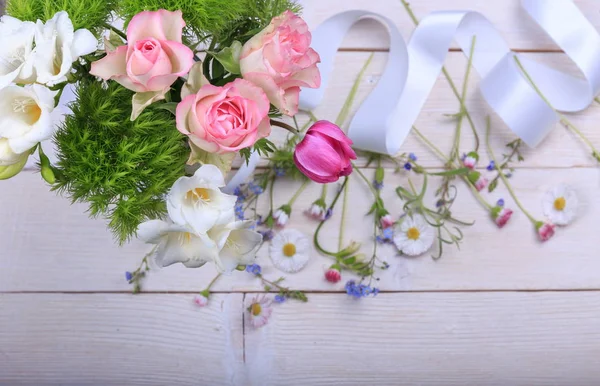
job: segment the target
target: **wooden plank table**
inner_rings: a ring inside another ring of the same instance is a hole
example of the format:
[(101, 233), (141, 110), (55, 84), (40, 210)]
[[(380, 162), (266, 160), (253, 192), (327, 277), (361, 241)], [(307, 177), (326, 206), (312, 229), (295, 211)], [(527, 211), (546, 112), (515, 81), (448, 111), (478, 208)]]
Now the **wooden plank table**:
[[(588, 385), (600, 383), (600, 328), (600, 259), (598, 234), (600, 171), (582, 143), (562, 127), (557, 127), (537, 150), (527, 150), (511, 181), (524, 204), (542, 218), (541, 197), (552, 186), (563, 182), (576, 187), (581, 203), (579, 218), (547, 244), (538, 243), (526, 217), (517, 212), (507, 227), (499, 231), (463, 185), (454, 211), (477, 224), (464, 230), (465, 240), (460, 251), (450, 247), (442, 259), (398, 257), (391, 247), (382, 247), (380, 256), (391, 264), (378, 284), (383, 293), (373, 298), (356, 301), (343, 293), (344, 280), (333, 286), (322, 279), (330, 260), (315, 253), (306, 269), (285, 279), (288, 286), (308, 292), (308, 304), (290, 301), (276, 307), (269, 325), (255, 331), (244, 322), (243, 311), (262, 286), (254, 277), (241, 271), (219, 281), (207, 308), (194, 307), (192, 299), (216, 273), (210, 266), (196, 271), (175, 266), (151, 274), (144, 286), (144, 294), (132, 296), (123, 272), (133, 269), (149, 248), (136, 240), (123, 248), (116, 246), (103, 221), (87, 219), (85, 205), (73, 205), (51, 192), (32, 167), (11, 181), (0, 184), (0, 385), (88, 384), (93, 385), (325, 385), (344, 384), (443, 385)], [(488, 1), (466, 0), (413, 0), (413, 7), (418, 16), (440, 9), (472, 9), (484, 13), (499, 29), (513, 48), (534, 59), (574, 73), (573, 65), (520, 9), (517, 0)], [(336, 70), (321, 106), (314, 112), (318, 117), (334, 120), (365, 60), (375, 51), (374, 59), (361, 84), (358, 100), (364, 99), (376, 83), (386, 62), (388, 39), (384, 28), (373, 21), (360, 21), (348, 35), (337, 58)], [(416, 124), (445, 151), (450, 149), (454, 123), (445, 116), (456, 112), (459, 106), (445, 79), (440, 78)], [(339, 10), (359, 8), (387, 14), (408, 38), (413, 28), (399, 0), (307, 0), (306, 20), (313, 26)], [(361, 242), (367, 254), (373, 242), (363, 217), (371, 204), (366, 186), (357, 178), (351, 178), (347, 238)], [(297, 200), (290, 226), (311, 236), (315, 225), (300, 214), (319, 195), (319, 186), (313, 185)], [(593, 142), (600, 147), (600, 104), (571, 118)], [(383, 196), (396, 218), (402, 207), (393, 187), (407, 180), (408, 173), (395, 173), (389, 165)], [(472, 79), (467, 104), (481, 133), (488, 108), (477, 91), (477, 75)], [(424, 167), (441, 167), (441, 162), (412, 135), (401, 150), (416, 153)], [(492, 145), (498, 153), (515, 136), (494, 116)], [(461, 52), (451, 52), (446, 66), (456, 82), (461, 84), (467, 60)], [(600, 30), (600, 3), (596, 0), (575, 0), (585, 14)], [(340, 216), (336, 213), (323, 233), (324, 245), (336, 246)], [(282, 204), (298, 186), (297, 182), (278, 183), (275, 206)], [(258, 258), (266, 277), (277, 275), (263, 247)], [(493, 202), (502, 196), (510, 207), (516, 207), (502, 185), (488, 197)], [(465, 132), (463, 143), (467, 151), (474, 138)], [(489, 161), (482, 152), (482, 167)], [(372, 177), (373, 170), (365, 167), (364, 172)]]

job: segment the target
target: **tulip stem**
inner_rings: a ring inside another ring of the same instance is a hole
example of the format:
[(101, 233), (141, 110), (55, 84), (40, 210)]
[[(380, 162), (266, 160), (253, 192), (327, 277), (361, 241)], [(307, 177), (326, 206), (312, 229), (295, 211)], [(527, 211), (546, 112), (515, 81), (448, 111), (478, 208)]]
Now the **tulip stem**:
[(371, 183), (368, 179), (353, 162), (352, 164), (353, 168), (365, 182), (369, 188), (371, 192), (374, 196), (376, 198), (378, 197), (378, 193), (377, 192), (373, 187)]
[(297, 129), (287, 124), (280, 121), (278, 121), (271, 119), (273, 120), (270, 120), (271, 125), (279, 127), (289, 131), (294, 134), (296, 134), (296, 135), (300, 133)]
[(323, 202), (325, 202), (327, 195), (328, 188), (328, 184), (322, 184), (321, 200), (322, 198)]
[(526, 210), (518, 199), (516, 195), (506, 177), (496, 161), (495, 156), (489, 142), (490, 132), (490, 118), (488, 115), (487, 119), (486, 136), (486, 146), (491, 159), (494, 161), (496, 170), (498, 171), (500, 177), (504, 183), (508, 190), (511, 196), (517, 205), (521, 210), (529, 219), (534, 225), (537, 224), (537, 220)]
[(310, 181), (309, 179), (305, 179), (305, 180), (298, 190), (295, 193), (290, 200), (287, 205), (291, 207), (292, 207), (294, 203), (300, 195), (305, 189), (308, 185)]
[(123, 32), (108, 23), (104, 22), (105, 23), (101, 23), (101, 26), (105, 27), (105, 28), (114, 32), (126, 41), (127, 41), (127, 35)]
[(343, 191), (344, 197), (342, 207), (342, 209), (340, 227), (338, 243), (338, 250), (342, 250), (344, 240), (345, 224), (346, 216), (347, 212), (348, 198), (348, 184), (343, 185)]

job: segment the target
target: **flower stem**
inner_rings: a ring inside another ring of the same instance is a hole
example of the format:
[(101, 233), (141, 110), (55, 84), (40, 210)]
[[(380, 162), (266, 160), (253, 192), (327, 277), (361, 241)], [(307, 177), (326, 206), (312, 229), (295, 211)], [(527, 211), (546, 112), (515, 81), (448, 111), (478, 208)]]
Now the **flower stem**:
[(348, 201), (348, 184), (345, 184), (343, 188), (344, 200), (343, 198), (342, 209), (340, 227), (338, 242), (338, 250), (340, 250), (341, 251), (343, 246), (344, 240), (345, 222), (346, 218)]
[[(210, 281), (208, 285), (201, 293), (205, 294), (209, 294), (212, 287), (216, 282), (222, 275), (223, 274), (219, 273)], [(205, 296), (209, 297), (206, 295), (205, 295)]]
[(600, 162), (600, 153), (586, 136), (564, 115), (558, 111), (554, 107), (547, 98), (541, 91), (535, 83), (532, 78), (526, 70), (517, 56), (514, 56), (515, 61), (522, 72), (531, 85), (538, 94), (551, 109), (559, 116), (561, 124), (574, 132), (591, 148), (593, 156)]
[(496, 161), (495, 156), (489, 142), (490, 132), (490, 119), (488, 115), (487, 119), (486, 136), (486, 146), (490, 157), (496, 165), (495, 167), (498, 172), (500, 177), (504, 183), (513, 199), (522, 212), (528, 217), (531, 222), (535, 225), (537, 221), (523, 206), (513, 190), (511, 185)]
[(105, 23), (101, 23), (101, 26), (107, 28), (105, 29), (111, 30), (126, 41), (127, 41), (127, 36), (126, 34), (115, 27), (109, 24), (110, 23)]
[(327, 195), (328, 188), (328, 184), (322, 184), (322, 190), (320, 198), (325, 202)]
[(374, 196), (375, 198), (378, 197), (378, 193), (377, 192), (374, 188), (371, 183), (368, 179), (362, 172), (353, 162), (352, 164), (353, 168), (365, 182), (369, 188), (371, 192)]
[[(318, 236), (322, 228), (326, 221), (327, 220), (322, 220), (317, 227), (314, 234), (313, 239), (314, 244), (318, 251), (323, 254), (334, 257), (337, 257), (337, 254), (326, 250), (321, 246), (318, 240)], [(336, 194), (332, 203), (329, 207), (329, 210), (333, 210), (343, 190), (347, 184), (349, 178), (345, 177), (342, 187)]]
[[(445, 155), (441, 151), (441, 150), (428, 140), (417, 128), (413, 126), (413, 131), (443, 160), (447, 162), (451, 166), (455, 168), (456, 166), (452, 161), (447, 159)], [(469, 187), (474, 195), (477, 199), (486, 209), (490, 210), (494, 207), (487, 202), (479, 192), (473, 185), (465, 176), (461, 176), (461, 177)]]
[(271, 125), (279, 127), (289, 131), (290, 132), (294, 134), (299, 134), (299, 130), (298, 130), (290, 125), (287, 124), (283, 122), (271, 119), (270, 121)]
[(298, 190), (296, 192), (292, 197), (288, 203), (288, 206), (292, 207), (294, 203), (300, 195), (303, 192), (310, 182), (310, 180), (309, 179), (305, 179), (305, 180)]
[(340, 127), (344, 124), (350, 112), (350, 109), (356, 97), (362, 79), (364, 75), (374, 56), (374, 53), (372, 53), (367, 60), (360, 71), (347, 97), (341, 110), (336, 119), (335, 124)]

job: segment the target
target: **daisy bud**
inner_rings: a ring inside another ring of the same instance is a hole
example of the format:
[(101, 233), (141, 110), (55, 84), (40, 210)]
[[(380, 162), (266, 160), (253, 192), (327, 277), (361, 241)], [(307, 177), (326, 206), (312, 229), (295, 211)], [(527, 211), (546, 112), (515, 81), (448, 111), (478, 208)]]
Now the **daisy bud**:
[(325, 272), (325, 278), (328, 282), (332, 283), (336, 283), (340, 281), (341, 279), (341, 273), (334, 265)]
[(492, 211), (492, 217), (495, 221), (496, 225), (500, 228), (502, 228), (507, 224), (511, 217), (513, 213), (514, 212), (510, 209), (505, 208), (497, 206)]
[(536, 225), (537, 230), (539, 238), (543, 242), (547, 241), (553, 237), (555, 233), (555, 225), (550, 223), (545, 223), (540, 221)]
[(390, 214), (386, 214), (380, 218), (380, 224), (382, 229), (386, 229), (391, 227), (395, 224), (394, 223)]
[(276, 225), (280, 227), (284, 227), (287, 223), (291, 214), (291, 207), (288, 205), (284, 205), (277, 209), (276, 211), (273, 215), (273, 219), (275, 220)]
[(321, 199), (318, 199), (312, 204), (310, 208), (305, 211), (305, 214), (310, 217), (316, 220), (321, 221), (325, 220), (327, 211), (325, 202)]
[(482, 176), (480, 172), (474, 171), (473, 171), (468, 174), (468, 178), (470, 182), (474, 185), (477, 190), (480, 191), (484, 189), (488, 184), (489, 181), (484, 177)]
[(478, 153), (474, 152), (470, 152), (464, 157), (463, 161), (463, 165), (466, 167), (470, 169), (474, 169), (479, 159)]
[(195, 304), (199, 307), (205, 307), (208, 303), (208, 298), (205, 296), (201, 294), (200, 295), (196, 295), (194, 298), (194, 304)]

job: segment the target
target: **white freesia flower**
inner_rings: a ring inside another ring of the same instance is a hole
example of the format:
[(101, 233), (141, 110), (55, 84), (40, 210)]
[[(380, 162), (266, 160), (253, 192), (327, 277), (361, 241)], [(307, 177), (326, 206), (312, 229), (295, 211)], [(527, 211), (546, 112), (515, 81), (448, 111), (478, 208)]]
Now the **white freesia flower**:
[(220, 188), (225, 186), (223, 174), (215, 165), (207, 164), (199, 168), (192, 177), (181, 177), (174, 184), (167, 198), (167, 206), (169, 215), (174, 223), (184, 226), (188, 224), (196, 233), (204, 234), (217, 224), (227, 222), (234, 214), (234, 208), (237, 197), (223, 193)]
[(35, 31), (35, 24), (31, 22), (24, 22), (9, 16), (2, 16), (0, 19), (0, 90), (14, 82), (19, 84), (32, 83), (34, 79), (34, 71), (33, 66), (34, 58), (32, 54)]
[(62, 11), (55, 14), (53, 18), (44, 23), (38, 19), (35, 30), (36, 55), (35, 56), (35, 67), (37, 75), (37, 82), (44, 84), (53, 85), (65, 81), (67, 75), (70, 71), (72, 67), (72, 63), (79, 59), (79, 57), (94, 52), (97, 48), (98, 43), (96, 39), (90, 31), (85, 29), (80, 29), (75, 31), (72, 23), (67, 13)]
[(575, 190), (564, 184), (560, 184), (547, 192), (543, 199), (543, 208), (545, 214), (551, 222), (557, 225), (568, 225), (575, 219), (577, 212), (579, 202)]
[(254, 260), (256, 252), (262, 243), (262, 237), (259, 233), (249, 230), (251, 222), (233, 222), (223, 225), (218, 225), (212, 229), (205, 235), (196, 233), (189, 227), (159, 220), (151, 220), (141, 224), (138, 230), (138, 237), (148, 243), (156, 245), (152, 257), (157, 266), (164, 267), (177, 263), (181, 263), (189, 268), (198, 268), (209, 262), (213, 262), (219, 272), (231, 272), (239, 265), (249, 264)]
[(4, 166), (8, 166), (17, 164), (22, 161), (23, 157), (28, 157), (28, 153), (19, 154), (14, 152), (8, 143), (8, 139), (4, 138), (0, 138), (0, 167)]
[(35, 84), (30, 86), (21, 87), (17, 86), (8, 86), (0, 91), (0, 137), (6, 139), (8, 148), (3, 149), (4, 157), (12, 158), (10, 151), (15, 154), (22, 154), (31, 149), (38, 143), (51, 137), (54, 131), (54, 126), (50, 115), (54, 108), (54, 98), (56, 93), (43, 86)]
[(311, 256), (311, 242), (304, 234), (297, 230), (293, 229), (288, 229), (278, 233), (273, 239), (269, 248), (270, 256), (274, 266), (280, 270), (287, 273), (294, 273), (299, 271), (305, 267)]
[(395, 231), (394, 242), (397, 248), (403, 253), (410, 256), (416, 256), (424, 253), (432, 247), (434, 239), (434, 230), (432, 226), (426, 222), (425, 218), (421, 215), (414, 215), (413, 217), (405, 216), (400, 225)]

